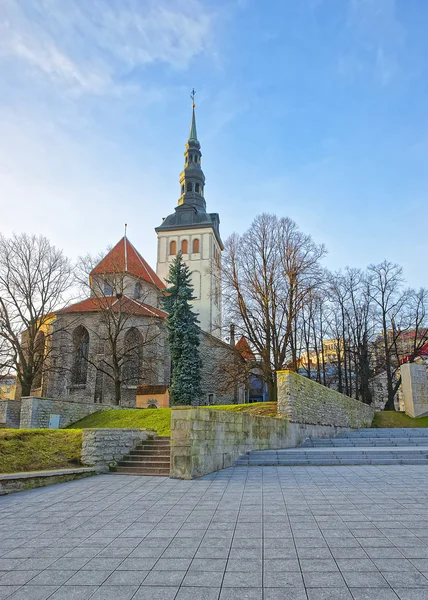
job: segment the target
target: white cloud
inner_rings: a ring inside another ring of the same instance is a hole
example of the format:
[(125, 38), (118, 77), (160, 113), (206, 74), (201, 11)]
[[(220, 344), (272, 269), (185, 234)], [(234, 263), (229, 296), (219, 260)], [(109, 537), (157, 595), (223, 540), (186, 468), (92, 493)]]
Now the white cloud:
[(101, 94), (114, 91), (115, 86), (126, 87), (120, 79), (131, 74), (134, 69), (157, 63), (163, 63), (177, 69), (186, 68), (194, 57), (209, 50), (211, 42), (210, 34), (214, 17), (199, 0), (166, 0), (160, 3), (153, 0), (122, 0), (115, 2), (108, 0), (75, 0), (68, 2), (61, 0), (34, 0), (30, 3), (20, 0), (4, 0), (3, 16), (0, 22), (0, 58), (11, 61), (17, 60), (27, 65), (31, 73), (47, 76), (68, 87), (74, 92)]

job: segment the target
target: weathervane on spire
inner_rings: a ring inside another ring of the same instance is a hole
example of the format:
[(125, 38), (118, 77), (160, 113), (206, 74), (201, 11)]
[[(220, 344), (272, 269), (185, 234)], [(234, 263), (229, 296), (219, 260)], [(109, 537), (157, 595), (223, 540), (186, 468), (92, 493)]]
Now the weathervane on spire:
[(194, 88), (193, 87), (190, 97), (192, 100), (192, 107), (195, 108), (195, 94), (196, 92)]

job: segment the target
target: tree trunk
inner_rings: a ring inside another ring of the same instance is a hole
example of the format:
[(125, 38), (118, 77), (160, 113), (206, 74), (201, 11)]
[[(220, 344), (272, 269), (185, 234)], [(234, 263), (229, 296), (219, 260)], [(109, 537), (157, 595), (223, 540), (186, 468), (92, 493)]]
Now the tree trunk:
[(116, 378), (114, 382), (115, 388), (115, 401), (116, 405), (120, 405), (121, 399), (121, 381), (117, 379)]

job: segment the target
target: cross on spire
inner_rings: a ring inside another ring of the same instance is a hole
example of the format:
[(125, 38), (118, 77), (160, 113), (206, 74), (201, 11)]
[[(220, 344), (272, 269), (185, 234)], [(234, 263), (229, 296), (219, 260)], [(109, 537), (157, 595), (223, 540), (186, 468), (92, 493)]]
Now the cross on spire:
[(196, 92), (194, 88), (193, 87), (191, 94), (190, 93), (190, 97), (192, 100), (192, 107), (195, 108), (195, 96)]

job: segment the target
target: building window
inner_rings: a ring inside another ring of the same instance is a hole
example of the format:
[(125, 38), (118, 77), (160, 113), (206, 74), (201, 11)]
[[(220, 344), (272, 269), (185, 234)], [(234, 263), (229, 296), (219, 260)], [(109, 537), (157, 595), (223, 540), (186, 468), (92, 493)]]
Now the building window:
[(200, 245), (199, 239), (194, 239), (193, 242), (193, 253), (198, 253), (200, 252), (199, 243)]
[(181, 187), (181, 194), (184, 194), (185, 192), (185, 188), (184, 183)]
[(124, 340), (125, 359), (122, 376), (125, 385), (132, 386), (139, 385), (141, 376), (141, 368), (142, 336), (137, 328), (133, 327), (126, 332)]
[(187, 185), (187, 192), (192, 192), (192, 182), (188, 182)]
[(183, 240), (181, 246), (181, 250), (182, 254), (187, 254), (188, 252), (188, 242), (187, 240)]
[(107, 296), (112, 296), (113, 294), (113, 286), (108, 282), (104, 282), (104, 295)]
[(86, 328), (82, 326), (79, 326), (74, 330), (73, 335), (74, 359), (72, 375), (72, 384), (77, 385), (82, 385), (86, 384), (87, 376), (89, 342), (89, 334)]
[(138, 299), (142, 297), (141, 296), (142, 287), (140, 282), (136, 282), (134, 286), (134, 298)]
[(207, 404), (209, 405), (213, 405), (215, 401), (215, 394), (213, 393), (208, 393), (207, 396)]
[(176, 241), (172, 241), (171, 240), (170, 245), (169, 255), (176, 255)]
[(196, 183), (195, 186), (195, 191), (196, 193), (200, 193), (200, 187), (199, 183)]

